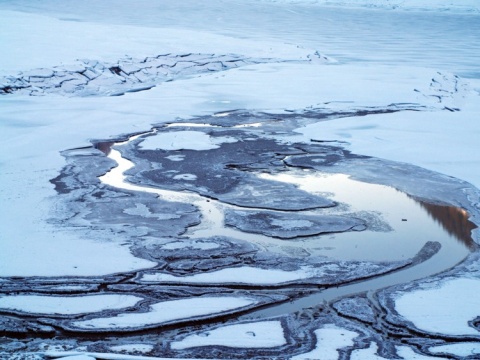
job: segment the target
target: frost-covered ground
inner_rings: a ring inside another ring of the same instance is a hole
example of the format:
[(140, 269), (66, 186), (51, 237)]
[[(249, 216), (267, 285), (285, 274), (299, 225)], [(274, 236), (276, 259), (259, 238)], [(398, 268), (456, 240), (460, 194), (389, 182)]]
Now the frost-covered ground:
[[(474, 358), (480, 354), (478, 232), (467, 219), (480, 224), (480, 68), (480, 7), (477, 0), (370, 1), (270, 0), (220, 1), (99, 1), (21, 0), (0, 3), (0, 126), (3, 137), (0, 149), (0, 330), (0, 358), (9, 359), (278, 358), (308, 359)], [(347, 174), (355, 181), (332, 177), (336, 173)], [(355, 180), (371, 183), (369, 187), (356, 187)], [(400, 200), (391, 187), (402, 191)]]

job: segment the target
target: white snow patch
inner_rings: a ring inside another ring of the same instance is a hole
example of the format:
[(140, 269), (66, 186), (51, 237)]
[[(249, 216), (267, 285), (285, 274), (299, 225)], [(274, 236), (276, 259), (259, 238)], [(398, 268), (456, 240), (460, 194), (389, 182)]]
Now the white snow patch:
[(120, 309), (133, 306), (143, 299), (132, 295), (125, 295), (107, 294), (105, 295), (71, 296), (53, 296), (31, 295), (24, 295), (4, 296), (0, 297), (0, 309), (40, 314), (59, 314), (66, 315), (88, 313), (96, 312), (109, 309)]
[(220, 247), (220, 244), (213, 242), (198, 240), (191, 240), (189, 241), (177, 241), (171, 242), (161, 246), (162, 249), (169, 250), (176, 250), (188, 248), (189, 249), (207, 250), (216, 249)]
[(237, 348), (269, 348), (281, 346), (286, 344), (283, 327), (280, 321), (264, 321), (245, 324), (238, 324), (225, 326), (197, 334), (190, 335), (179, 341), (171, 342), (171, 348), (177, 350), (195, 347), (208, 346), (223, 346)]
[(438, 284), (437, 288), (413, 290), (400, 294), (395, 300), (395, 310), (405, 319), (411, 322), (419, 329), (423, 331), (457, 336), (466, 335), (479, 335), (479, 331), (468, 324), (468, 322), (473, 320), (480, 315), (480, 298), (478, 295), (480, 291), (480, 280), (476, 279), (459, 278), (445, 281)]
[(179, 174), (174, 176), (173, 179), (178, 180), (195, 181), (197, 178), (198, 177), (194, 174), (190, 174), (184, 173), (186, 174)]
[(93, 357), (88, 355), (72, 355), (74, 356), (70, 356), (58, 358), (60, 360), (95, 360), (97, 359)]
[[(480, 95), (474, 91), (463, 94), (464, 98), (458, 100), (457, 106), (462, 110), (457, 112), (441, 111), (400, 112), (386, 114), (369, 115), (362, 117), (350, 117), (337, 119), (333, 121), (320, 122), (294, 130), (305, 135), (303, 139), (330, 140), (334, 139), (348, 143), (347, 148), (355, 153), (408, 163), (465, 180), (480, 189), (480, 165), (479, 152), (471, 150), (478, 148), (478, 140), (480, 136), (480, 131), (477, 120), (480, 115)], [(445, 144), (440, 148), (438, 144)]]
[(168, 274), (159, 273), (153, 274), (146, 274), (141, 277), (140, 281), (147, 282), (180, 283), (205, 283), (209, 284), (236, 283), (260, 285), (273, 285), (310, 278), (317, 275), (313, 269), (308, 268), (304, 268), (294, 271), (287, 271), (276, 269), (264, 269), (246, 266), (234, 268), (227, 268), (216, 271), (187, 276), (176, 276)]
[(292, 229), (307, 228), (313, 225), (314, 224), (310, 221), (306, 220), (285, 220), (273, 219), (271, 222), (272, 225), (281, 227), (281, 228), (290, 230)]
[(149, 312), (143, 313), (130, 313), (120, 314), (113, 317), (97, 318), (81, 321), (76, 321), (72, 323), (75, 327), (87, 329), (117, 329), (141, 327), (175, 321), (188, 319), (194, 317), (206, 316), (233, 310), (256, 304), (257, 300), (250, 298), (235, 297), (212, 297), (192, 298), (167, 301), (158, 303), (151, 305)]
[(312, 351), (292, 357), (291, 360), (307, 360), (316, 359), (335, 360), (339, 358), (338, 350), (347, 347), (354, 345), (353, 339), (355, 339), (359, 334), (332, 324), (328, 324), (320, 329), (315, 330), (315, 334), (317, 341), (316, 347)]
[(123, 351), (132, 352), (136, 352), (147, 353), (152, 351), (154, 347), (153, 345), (147, 344), (124, 344), (126, 345), (122, 345), (114, 346), (110, 347), (111, 350), (120, 352)]
[(231, 137), (218, 137), (214, 138), (200, 131), (179, 131), (175, 132), (159, 133), (154, 136), (151, 136), (145, 139), (140, 145), (141, 149), (152, 150), (160, 149), (163, 150), (179, 150), (183, 149), (196, 150), (209, 150), (218, 148), (221, 143), (228, 142), (236, 142), (237, 140)]
[(185, 155), (172, 155), (165, 157), (165, 158), (171, 161), (183, 161), (185, 157)]
[(443, 345), (431, 347), (429, 349), (430, 352), (435, 353), (449, 354), (457, 356), (464, 357), (475, 355), (480, 355), (480, 342), (460, 342), (458, 343), (454, 343)]
[(96, 360), (96, 358), (85, 354), (81, 354), (83, 355), (77, 355), (69, 356), (58, 358), (60, 360)]
[[(130, 355), (107, 353), (88, 352), (70, 351), (47, 351), (44, 355), (50, 358), (60, 359), (64, 358), (68, 356), (87, 356), (94, 359), (111, 360), (188, 360), (185, 358), (172, 358), (156, 357), (146, 356)], [(208, 360), (206, 359), (200, 359), (200, 358), (196, 360)], [(22, 357), (21, 360), (25, 360)]]
[[(377, 354), (378, 349), (378, 345), (372, 341), (369, 347), (365, 349), (359, 349), (355, 350), (351, 353), (350, 360), (382, 360), (387, 358), (382, 357)], [(438, 359), (437, 357), (433, 357), (419, 354), (414, 352), (412, 349), (406, 346), (396, 346), (397, 353), (402, 359), (409, 360), (419, 360)]]

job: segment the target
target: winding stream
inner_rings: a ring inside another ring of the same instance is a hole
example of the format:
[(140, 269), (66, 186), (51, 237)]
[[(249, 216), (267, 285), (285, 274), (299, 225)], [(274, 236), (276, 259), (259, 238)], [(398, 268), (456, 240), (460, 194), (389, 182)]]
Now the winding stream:
[[(297, 311), (343, 296), (378, 290), (382, 288), (431, 276), (451, 268), (460, 262), (470, 253), (473, 243), (468, 234), (456, 233), (448, 229), (463, 228), (449, 222), (466, 223), (469, 215), (461, 209), (421, 203), (405, 194), (390, 187), (356, 181), (343, 174), (323, 174), (312, 171), (301, 171), (278, 175), (259, 174), (260, 177), (270, 180), (289, 182), (308, 192), (327, 195), (341, 205), (335, 208), (313, 210), (303, 212), (310, 215), (324, 212), (337, 213), (361, 214), (367, 212), (376, 212), (392, 228), (374, 231), (350, 232), (324, 235), (292, 240), (280, 240), (256, 234), (249, 234), (224, 225), (224, 210), (228, 208), (240, 209), (238, 207), (207, 198), (192, 192), (166, 190), (147, 186), (133, 184), (127, 181), (124, 173), (136, 165), (122, 156), (121, 152), (112, 147), (107, 156), (119, 164), (100, 178), (104, 184), (127, 190), (152, 193), (167, 201), (193, 204), (201, 211), (202, 223), (189, 229), (185, 235), (192, 239), (220, 235), (253, 242), (266, 250), (287, 254), (299, 254), (291, 249), (302, 249), (307, 252), (307, 256), (326, 256), (333, 259), (344, 260), (388, 261), (406, 260), (415, 256), (428, 240), (441, 243), (441, 249), (432, 257), (419, 264), (381, 276), (324, 290), (291, 302), (274, 306), (245, 315), (243, 318), (269, 317)], [(146, 134), (141, 134), (113, 145), (122, 145)]]

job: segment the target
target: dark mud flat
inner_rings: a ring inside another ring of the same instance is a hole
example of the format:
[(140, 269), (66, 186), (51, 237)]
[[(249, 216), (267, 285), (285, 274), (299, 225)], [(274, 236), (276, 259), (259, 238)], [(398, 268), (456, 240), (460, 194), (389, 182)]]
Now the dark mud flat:
[[(352, 154), (336, 144), (315, 139), (307, 143), (289, 141), (288, 137), (297, 126), (329, 118), (356, 115), (351, 113), (325, 113), (320, 109), (279, 115), (239, 110), (156, 127), (151, 132), (105, 141), (94, 142), (93, 147), (64, 151), (67, 165), (59, 176), (52, 180), (58, 193), (58, 214), (53, 220), (61, 227), (73, 227), (100, 240), (117, 242), (130, 248), (135, 256), (155, 262), (155, 267), (134, 272), (95, 277), (21, 278), (2, 279), (0, 290), (5, 300), (21, 296), (36, 296), (47, 302), (59, 299), (90, 300), (99, 295), (121, 296), (135, 302), (123, 307), (69, 313), (29, 310), (28, 305), (4, 306), (0, 309), (0, 328), (6, 336), (1, 341), (0, 348), (8, 353), (35, 352), (38, 359), (59, 356), (51, 351), (89, 351), (98, 360), (107, 353), (179, 358), (282, 358), (309, 353), (315, 349), (318, 337), (343, 331), (345, 343), (337, 348), (339, 358), (347, 358), (356, 350), (376, 346), (378, 355), (388, 359), (398, 355), (399, 346), (426, 353), (427, 349), (417, 346), (422, 341), (445, 341), (443, 336), (424, 333), (400, 320), (389, 304), (391, 293), (387, 289), (453, 269), (448, 276), (455, 276), (455, 266), (478, 248), (469, 235), (474, 225), (468, 221), (468, 212), (474, 212), (469, 184), (415, 167)], [(367, 208), (358, 195), (364, 195), (371, 202), (385, 203), (387, 207)], [(387, 108), (366, 110), (372, 113), (402, 110)], [(347, 187), (351, 193), (343, 198), (337, 194)], [(228, 343), (225, 338), (237, 337), (237, 344)], [(337, 177), (333, 174), (348, 174), (350, 179)]]

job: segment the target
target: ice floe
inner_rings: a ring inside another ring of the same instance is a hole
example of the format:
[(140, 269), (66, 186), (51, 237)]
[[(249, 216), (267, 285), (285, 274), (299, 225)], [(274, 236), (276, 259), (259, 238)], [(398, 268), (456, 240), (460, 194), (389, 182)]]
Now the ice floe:
[(228, 296), (220, 296), (216, 297), (209, 297), (191, 298), (167, 301), (156, 303), (151, 305), (148, 312), (138, 313), (123, 313), (116, 316), (95, 318), (87, 320), (75, 321), (71, 323), (72, 327), (78, 329), (103, 330), (116, 330), (140, 328), (146, 328), (157, 325), (161, 325), (201, 317), (207, 317), (212, 315), (226, 312), (230, 312), (247, 308), (258, 303), (258, 300), (251, 298)]
[(210, 346), (223, 346), (237, 348), (265, 348), (278, 347), (286, 344), (287, 342), (285, 338), (284, 331), (281, 321), (275, 320), (240, 324), (228, 325), (211, 330), (195, 334), (189, 335), (179, 341), (175, 341), (170, 344), (171, 348), (177, 350), (195, 347)]
[(480, 291), (480, 280), (469, 278), (458, 278), (439, 282), (438, 284), (429, 284), (428, 288), (423, 288), (413, 289), (407, 292), (398, 294), (395, 299), (395, 309), (403, 319), (412, 323), (419, 330), (431, 333), (442, 334), (456, 336), (465, 336), (469, 335), (480, 336), (479, 330), (471, 326), (471, 322), (477, 318), (480, 314), (480, 298), (477, 296)]
[(439, 354), (444, 354), (453, 355), (461, 357), (465, 357), (469, 356), (480, 355), (480, 342), (460, 342), (456, 343), (451, 343), (443, 345), (433, 346), (428, 349), (430, 353)]
[(198, 274), (187, 276), (176, 276), (162, 273), (146, 274), (141, 277), (139, 281), (146, 282), (175, 283), (210, 284), (240, 284), (263, 285), (279, 285), (285, 283), (311, 278), (319, 275), (320, 271), (310, 268), (304, 268), (294, 271), (286, 271), (278, 269), (265, 269), (246, 266), (241, 267), (227, 268), (211, 272)]
[[(359, 349), (353, 350), (350, 356), (350, 360), (382, 360), (387, 358), (377, 355), (378, 345), (375, 343), (370, 343), (369, 347), (365, 349)], [(410, 347), (406, 346), (396, 346), (395, 348), (398, 356), (402, 359), (409, 360), (419, 360), (438, 359), (437, 357), (424, 355), (414, 352)]]
[(309, 352), (291, 357), (292, 360), (300, 360), (319, 359), (332, 360), (339, 359), (341, 353), (339, 352), (341, 349), (348, 348), (354, 345), (354, 340), (359, 334), (344, 328), (339, 327), (333, 324), (326, 324), (321, 328), (314, 331), (317, 343), (315, 349)]
[(6, 310), (18, 312), (22, 312), (40, 314), (51, 314), (68, 315), (97, 312), (107, 310), (122, 309), (136, 305), (142, 298), (133, 295), (101, 294), (99, 295), (73, 296), (24, 295), (20, 295), (0, 296), (0, 309), (6, 311)]
[(152, 351), (154, 347), (153, 345), (140, 343), (138, 344), (128, 344), (113, 346), (110, 347), (111, 350), (120, 352), (124, 351), (128, 352), (132, 352), (147, 353)]

